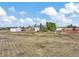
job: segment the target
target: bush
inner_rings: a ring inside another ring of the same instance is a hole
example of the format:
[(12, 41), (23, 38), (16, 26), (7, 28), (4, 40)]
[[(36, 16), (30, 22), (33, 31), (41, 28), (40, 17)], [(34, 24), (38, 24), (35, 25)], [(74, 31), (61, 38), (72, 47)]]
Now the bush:
[(47, 29), (51, 31), (55, 31), (56, 29), (56, 24), (51, 22), (47, 22), (46, 25), (47, 25)]

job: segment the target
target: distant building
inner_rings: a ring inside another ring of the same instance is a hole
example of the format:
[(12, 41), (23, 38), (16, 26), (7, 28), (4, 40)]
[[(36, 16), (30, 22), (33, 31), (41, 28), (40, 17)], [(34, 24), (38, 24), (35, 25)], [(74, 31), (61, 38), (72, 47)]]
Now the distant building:
[(63, 28), (62, 31), (66, 33), (79, 33), (79, 27), (75, 27), (77, 28), (72, 29), (74, 28)]
[(73, 30), (75, 31), (79, 31), (79, 27), (77, 27)]
[(13, 32), (21, 32), (23, 30), (21, 28), (17, 27), (14, 27), (10, 28), (10, 31)]
[(31, 32), (35, 30), (31, 27), (25, 29), (26, 32)]
[(73, 31), (73, 28), (63, 28), (62, 31), (66, 32), (70, 32)]
[(56, 28), (56, 31), (62, 31), (62, 30), (61, 26), (60, 28)]
[(33, 28), (35, 29), (35, 33), (36, 32), (40, 31), (40, 28), (38, 27)]

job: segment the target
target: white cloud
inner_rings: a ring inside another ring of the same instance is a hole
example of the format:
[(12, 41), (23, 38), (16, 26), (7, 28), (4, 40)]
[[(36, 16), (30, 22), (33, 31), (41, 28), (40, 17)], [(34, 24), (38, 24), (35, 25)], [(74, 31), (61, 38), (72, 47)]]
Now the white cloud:
[(11, 26), (15, 24), (15, 22), (19, 21), (18, 20), (15, 16), (8, 16), (4, 9), (1, 7), (0, 8), (0, 27), (4, 27)]
[(24, 16), (28, 13), (24, 11), (17, 11), (15, 7), (13, 6), (14, 7), (10, 7), (8, 8), (9, 12), (11, 12), (17, 15), (22, 16)]
[(21, 11), (21, 12), (18, 13), (23, 16), (27, 14), (25, 11)]
[(6, 16), (7, 14), (1, 6), (0, 9), (0, 16)]
[(66, 14), (73, 13), (73, 10), (69, 10), (65, 8), (61, 8), (60, 11), (61, 14)]
[(14, 6), (7, 9), (11, 12), (16, 12), (16, 10)]
[(14, 16), (9, 16), (9, 19), (13, 21), (16, 21), (18, 19)]
[(64, 7), (59, 9), (59, 12), (56, 11), (54, 7), (48, 7), (41, 11), (41, 13), (45, 14), (49, 16), (50, 16), (52, 22), (54, 22), (59, 26), (64, 26), (69, 24), (73, 24), (71, 23), (75, 24), (72, 22), (76, 21), (77, 16), (79, 19), (79, 14), (78, 16), (79, 12), (79, 4), (77, 4), (70, 2), (72, 3), (68, 3), (64, 5)]
[(19, 21), (22, 23), (26, 22), (24, 20), (24, 19), (21, 18)]
[(32, 18), (26, 18), (24, 19), (26, 23), (30, 24), (31, 22), (33, 24), (34, 23)]
[(41, 18), (37, 17), (39, 18), (34, 18), (34, 20), (35, 24), (40, 25), (41, 22), (43, 24), (41, 25), (46, 25), (47, 20), (42, 18)]
[(35, 24), (40, 25), (41, 22), (44, 26), (46, 23), (46, 19), (36, 18), (23, 18), (25, 19), (22, 18), (20, 19), (19, 20), (20, 24), (23, 26), (27, 26), (28, 25), (33, 26)]
[(76, 8), (76, 4), (75, 4), (71, 2), (71, 3), (64, 4), (66, 5), (64, 6), (68, 9), (72, 10), (76, 10), (77, 6)]
[[(32, 18), (26, 18), (22, 19), (24, 18), (18, 19), (14, 16), (8, 16), (4, 9), (1, 7), (0, 8), (0, 25), (1, 27), (14, 26), (26, 26), (31, 25), (31, 26), (35, 24), (35, 23)], [(21, 14), (25, 14), (23, 11)], [(11, 11), (11, 8), (10, 9)], [(13, 9), (13, 8), (12, 7), (12, 9)]]
[(53, 17), (55, 22), (56, 22), (58, 26), (62, 26), (67, 25), (72, 23), (72, 19), (67, 18), (64, 14), (59, 14), (55, 17)]
[(18, 19), (14, 16), (5, 16), (7, 17), (3, 17), (2, 20), (7, 23), (10, 23), (17, 20)]
[(45, 14), (47, 15), (52, 16), (58, 15), (57, 14), (57, 13), (54, 7), (48, 7), (46, 8), (42, 11), (40, 12)]
[(60, 9), (60, 13), (66, 14), (75, 13), (79, 13), (79, 4), (77, 4), (70, 2), (72, 3), (68, 3), (63, 6), (65, 7)]
[(29, 26), (27, 25), (33, 26), (35, 23), (32, 18), (23, 18), (25, 19), (22, 18), (18, 20), (20, 23), (20, 25), (25, 26)]
[(42, 23), (44, 25), (46, 25), (46, 19), (43, 19), (39, 22)]
[[(22, 18), (18, 19), (14, 16), (8, 16), (4, 9), (1, 7), (0, 8), (0, 12), (1, 10), (0, 15), (0, 26), (4, 27), (11, 26), (29, 26), (27, 25), (33, 26), (36, 22), (38, 24), (42, 23), (44, 26), (46, 22), (46, 19), (37, 18), (36, 17), (34, 22), (34, 18)], [(14, 7), (10, 7), (12, 8), (9, 8), (9, 11), (15, 12), (15, 8)], [(27, 13), (23, 11), (19, 13), (21, 14), (22, 15), (26, 14)]]
[[(58, 26), (61, 22), (62, 26), (64, 23), (66, 25), (72, 23), (72, 19), (68, 19), (65, 15), (64, 13), (67, 13), (65, 9), (65, 8), (60, 9), (62, 13), (58, 12), (57, 13), (54, 7), (48, 7), (46, 8), (42, 11), (40, 12), (50, 16), (52, 20), (52, 22), (54, 22), (58, 24)], [(44, 20), (42, 20), (44, 24), (44, 21), (46, 24), (46, 20), (42, 19)], [(40, 19), (39, 24), (41, 21)]]
[(13, 21), (17, 19), (15, 16), (8, 16), (5, 10), (1, 7), (0, 8), (0, 27), (4, 26), (2, 27), (10, 26)]
[[(37, 17), (33, 18), (28, 17), (26, 18), (22, 18), (22, 16), (19, 20), (17, 17), (13, 16), (8, 16), (4, 9), (1, 7), (0, 8), (0, 26), (25, 26), (37, 24), (39, 25), (41, 22), (44, 26), (45, 25), (47, 21), (56, 22), (58, 26), (64, 26), (70, 24), (74, 21), (76, 21), (71, 18), (79, 17), (79, 15), (77, 15), (79, 12), (79, 4), (69, 3), (68, 3), (64, 5), (64, 7), (59, 9), (59, 11), (58, 13), (54, 7), (48, 7), (41, 11), (42, 14), (46, 14), (46, 15), (50, 16), (51, 20), (47, 20), (46, 18), (39, 18), (41, 17), (35, 18)], [(20, 16), (28, 14), (24, 11), (16, 12), (15, 7), (11, 7), (10, 6), (9, 11), (19, 13), (20, 15)], [(72, 14), (68, 16), (65, 16), (69, 14)], [(77, 13), (77, 14), (76, 15), (76, 13)]]
[(79, 17), (79, 15), (74, 13), (67, 18), (71, 18), (70, 19)]

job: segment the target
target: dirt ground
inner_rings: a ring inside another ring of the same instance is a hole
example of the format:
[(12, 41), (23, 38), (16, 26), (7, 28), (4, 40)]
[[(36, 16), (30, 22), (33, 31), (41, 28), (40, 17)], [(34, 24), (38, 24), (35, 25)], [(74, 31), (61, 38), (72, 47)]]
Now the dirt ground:
[(50, 32), (20, 32), (12, 33), (14, 32), (4, 31), (0, 30), (0, 56), (3, 57), (74, 57), (78, 56), (79, 58), (79, 34), (70, 34), (64, 35), (66, 34), (61, 34)]

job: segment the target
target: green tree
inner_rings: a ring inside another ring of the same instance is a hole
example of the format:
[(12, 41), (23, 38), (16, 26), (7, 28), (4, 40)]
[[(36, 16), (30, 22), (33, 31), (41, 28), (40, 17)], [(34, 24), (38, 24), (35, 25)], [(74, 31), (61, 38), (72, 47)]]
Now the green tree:
[(68, 28), (73, 28), (73, 25), (71, 24), (66, 27)]
[(53, 31), (57, 30), (56, 29), (56, 24), (51, 22), (47, 22), (46, 25), (48, 30)]

